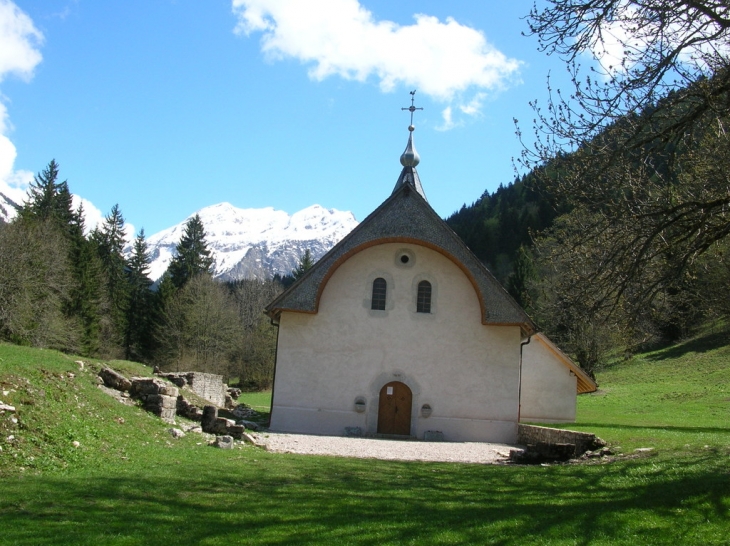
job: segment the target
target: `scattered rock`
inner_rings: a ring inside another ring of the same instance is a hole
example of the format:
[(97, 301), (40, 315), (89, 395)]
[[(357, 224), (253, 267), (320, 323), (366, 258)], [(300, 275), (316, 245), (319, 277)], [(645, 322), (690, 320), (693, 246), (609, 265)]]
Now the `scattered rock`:
[(634, 450), (635, 452), (640, 453), (645, 453), (650, 452), (654, 450), (654, 448), (650, 447), (646, 448), (638, 448)]
[(236, 418), (240, 420), (248, 418), (256, 413), (253, 409), (249, 407), (244, 404), (240, 404), (234, 408), (231, 412)]
[(258, 440), (256, 437), (247, 433), (243, 433), (242, 438), (241, 438), (244, 442), (260, 448), (266, 448), (266, 445)]
[(16, 407), (7, 404), (1, 403), (0, 404), (0, 413), (7, 411), (8, 412), (13, 413), (16, 411)]
[[(246, 420), (238, 420), (237, 424), (245, 427), (246, 429), (258, 432), (259, 431), (260, 431), (262, 427), (258, 424), (254, 422)], [(360, 437), (362, 434), (362, 430), (360, 430)], [(356, 428), (360, 428), (358, 427), (353, 427)], [(346, 427), (349, 428), (351, 427)]]
[(196, 424), (191, 424), (181, 423), (180, 426), (183, 431), (193, 433), (203, 433), (203, 431), (201, 426)]
[(171, 428), (167, 430), (170, 433), (172, 437), (177, 439), (181, 438), (185, 436), (185, 433), (181, 430), (177, 428)]
[(79, 369), (83, 371), (85, 366), (84, 362), (80, 360), (75, 361), (75, 362), (79, 367)]
[(80, 447), (81, 443), (77, 441), (73, 441), (72, 444), (73, 447), (76, 448)]
[(213, 444), (216, 447), (223, 449), (232, 449), (234, 445), (234, 437), (227, 435), (223, 435), (221, 436), (217, 436)]

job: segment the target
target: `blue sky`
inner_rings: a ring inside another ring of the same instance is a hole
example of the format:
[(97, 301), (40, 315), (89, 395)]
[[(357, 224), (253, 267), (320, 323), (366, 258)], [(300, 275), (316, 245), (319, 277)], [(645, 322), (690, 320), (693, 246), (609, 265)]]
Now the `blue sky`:
[(389, 195), (401, 170), (399, 159), (407, 140), (409, 91), (416, 90), (415, 143), (422, 160), (418, 170), (431, 206), (443, 217), (515, 178), (512, 158), (521, 152), (512, 120), (517, 117), (529, 134), (532, 115), (528, 100), (546, 101), (548, 72), (556, 87), (568, 88), (564, 63), (537, 51), (536, 38), (522, 36), (531, 2), (334, 0), (59, 0), (0, 0), (0, 190), (17, 196), (29, 179), (55, 157), (72, 191), (105, 215), (117, 202), (128, 222), (149, 235), (181, 221), (199, 208), (225, 201), (242, 208), (274, 207), (292, 213), (314, 204), (353, 212), (360, 221)]

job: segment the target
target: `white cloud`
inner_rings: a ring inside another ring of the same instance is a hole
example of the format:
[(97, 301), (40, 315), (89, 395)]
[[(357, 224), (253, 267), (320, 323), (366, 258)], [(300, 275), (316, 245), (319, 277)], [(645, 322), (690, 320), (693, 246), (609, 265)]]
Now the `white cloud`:
[(468, 115), (478, 115), (481, 111), (482, 106), (483, 102), (486, 97), (486, 93), (477, 93), (468, 104), (461, 104), (460, 108), (462, 112)]
[(9, 74), (14, 74), (27, 80), (31, 79), (34, 69), (41, 60), (41, 55), (37, 48), (43, 41), (43, 36), (35, 27), (31, 19), (9, 0), (0, 0), (0, 82)]
[[(0, 83), (11, 73), (28, 81), (32, 77), (34, 69), (41, 60), (41, 55), (37, 48), (44, 36), (34, 27), (32, 20), (13, 3), (8, 0), (0, 0)], [(6, 106), (0, 102), (0, 191), (17, 204), (21, 204), (25, 199), (28, 184), (33, 178), (33, 174), (27, 171), (13, 169), (17, 153), (16, 148), (6, 134), (11, 131)], [(8, 212), (13, 217), (14, 212), (11, 208)]]
[(465, 115), (477, 115), (486, 91), (498, 91), (506, 87), (517, 74), (521, 63), (517, 60), (509, 58), (489, 43), (482, 32), (461, 24), (449, 17), (443, 22), (432, 16), (416, 13), (414, 24), (403, 26), (390, 21), (376, 21), (371, 12), (354, 0), (233, 0), (233, 10), (239, 20), (235, 32), (242, 34), (263, 33), (261, 50), (272, 60), (294, 58), (309, 66), (309, 77), (319, 81), (332, 76), (362, 82), (375, 77), (384, 93), (401, 86), (414, 87), (438, 101), (455, 106)]
[(452, 129), (458, 125), (454, 122), (453, 117), (452, 106), (447, 106), (442, 112), (442, 124), (434, 128), (439, 131), (447, 131)]

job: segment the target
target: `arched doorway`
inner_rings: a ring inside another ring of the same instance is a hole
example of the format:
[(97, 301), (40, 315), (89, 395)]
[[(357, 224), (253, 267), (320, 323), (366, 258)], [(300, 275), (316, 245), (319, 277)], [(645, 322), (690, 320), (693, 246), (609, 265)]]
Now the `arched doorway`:
[(381, 388), (379, 398), (378, 423), (377, 432), (381, 434), (410, 435), (412, 395), (410, 388), (402, 382), (396, 381), (388, 383)]

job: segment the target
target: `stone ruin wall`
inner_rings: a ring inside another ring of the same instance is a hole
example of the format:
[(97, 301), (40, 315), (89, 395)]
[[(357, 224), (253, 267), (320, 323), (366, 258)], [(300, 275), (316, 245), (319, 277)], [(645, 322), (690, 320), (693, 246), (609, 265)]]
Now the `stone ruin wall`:
[(216, 406), (221, 407), (225, 407), (227, 388), (223, 381), (223, 376), (221, 375), (199, 372), (178, 372), (176, 373), (160, 373), (159, 375), (171, 381), (181, 388), (186, 385), (195, 393), (200, 396), (211, 402)]
[(576, 454), (580, 454), (601, 444), (606, 445), (595, 434), (530, 425), (519, 424), (517, 444), (524, 445), (551, 444), (551, 445), (564, 444), (570, 444), (574, 446)]

